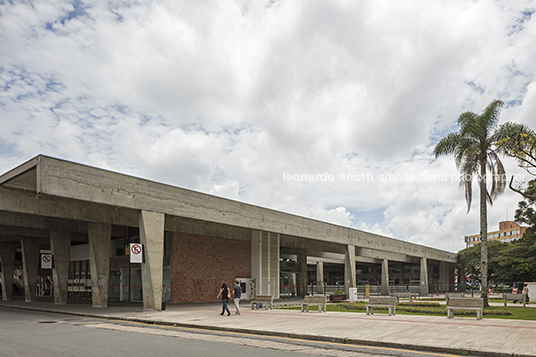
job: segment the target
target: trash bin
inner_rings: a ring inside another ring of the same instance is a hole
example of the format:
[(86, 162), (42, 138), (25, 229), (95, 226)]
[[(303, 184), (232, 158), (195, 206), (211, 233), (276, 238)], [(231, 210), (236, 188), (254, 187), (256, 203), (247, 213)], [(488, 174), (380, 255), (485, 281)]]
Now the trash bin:
[(357, 288), (349, 288), (349, 301), (357, 301)]
[(162, 310), (166, 310), (166, 302), (164, 301), (162, 301)]
[(259, 303), (259, 308), (263, 308), (263, 304), (261, 303)]

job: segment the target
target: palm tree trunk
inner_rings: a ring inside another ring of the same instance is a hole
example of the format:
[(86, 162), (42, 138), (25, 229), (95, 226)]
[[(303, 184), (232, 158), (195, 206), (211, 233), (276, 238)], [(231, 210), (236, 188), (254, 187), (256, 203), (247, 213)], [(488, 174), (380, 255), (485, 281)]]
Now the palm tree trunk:
[(488, 252), (487, 229), (487, 198), (486, 175), (486, 162), (481, 161), (480, 166), (481, 172), (479, 181), (480, 189), (480, 228), (481, 250), (481, 295), (484, 300), (484, 306), (489, 307), (488, 298)]

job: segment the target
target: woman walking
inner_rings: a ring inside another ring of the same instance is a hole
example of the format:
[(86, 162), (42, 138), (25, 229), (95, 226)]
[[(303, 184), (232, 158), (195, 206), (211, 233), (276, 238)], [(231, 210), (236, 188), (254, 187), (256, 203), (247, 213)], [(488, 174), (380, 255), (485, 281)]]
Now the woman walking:
[(227, 311), (227, 316), (230, 316), (230, 311), (228, 307), (229, 297), (229, 290), (227, 287), (226, 283), (224, 282), (221, 287), (220, 291), (217, 297), (217, 298), (222, 297), (222, 305), (223, 303), (222, 311), (220, 315), (224, 315), (225, 311)]

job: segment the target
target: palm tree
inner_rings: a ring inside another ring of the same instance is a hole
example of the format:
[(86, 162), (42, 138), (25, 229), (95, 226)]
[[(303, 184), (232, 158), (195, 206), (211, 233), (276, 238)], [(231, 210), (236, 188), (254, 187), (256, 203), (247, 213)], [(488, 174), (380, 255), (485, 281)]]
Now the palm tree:
[[(496, 130), (498, 123), (500, 110), (504, 104), (501, 100), (493, 100), (480, 115), (472, 112), (466, 112), (461, 114), (458, 119), (459, 131), (449, 134), (439, 141), (434, 150), (436, 158), (441, 155), (453, 154), (457, 167), (460, 172), (460, 187), (464, 188), (466, 201), (468, 206), (468, 212), (470, 211), (472, 199), (472, 181), (476, 176), (480, 189), (480, 229), (481, 251), (481, 288), (485, 306), (489, 306), (488, 301), (488, 252), (487, 229), (487, 202), (491, 205), (498, 196), (503, 193), (507, 183), (504, 167), (498, 156), (500, 150), (494, 145), (503, 138), (500, 135), (501, 130)], [(491, 173), (491, 179), (487, 180), (486, 172)], [(491, 187), (488, 191), (488, 181), (492, 182)]]

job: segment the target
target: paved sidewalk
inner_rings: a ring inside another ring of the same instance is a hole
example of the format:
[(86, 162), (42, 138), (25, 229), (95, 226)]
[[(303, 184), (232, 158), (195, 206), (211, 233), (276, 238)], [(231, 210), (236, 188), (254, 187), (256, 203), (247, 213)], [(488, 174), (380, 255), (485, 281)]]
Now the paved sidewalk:
[[(391, 316), (378, 313), (368, 316), (364, 313), (338, 312), (319, 313), (315, 311), (301, 313), (300, 311), (279, 309), (269, 310), (251, 310), (247, 301), (242, 301), (242, 315), (220, 316), (221, 305), (217, 303), (167, 304), (166, 310), (160, 312), (144, 311), (141, 303), (128, 303), (110, 302), (108, 308), (92, 308), (89, 301), (74, 301), (64, 305), (55, 305), (51, 300), (28, 303), (18, 299), (7, 301), (0, 301), (0, 306), (55, 312), (116, 319), (201, 328), (317, 340), (441, 352), (454, 354), (464, 352), (486, 356), (536, 356), (536, 321), (510, 320), (486, 318), (478, 320), (474, 317), (456, 317), (450, 320), (445, 317), (401, 315)], [(234, 305), (230, 304), (231, 310), (234, 314)], [(290, 300), (281, 300), (286, 304)]]

